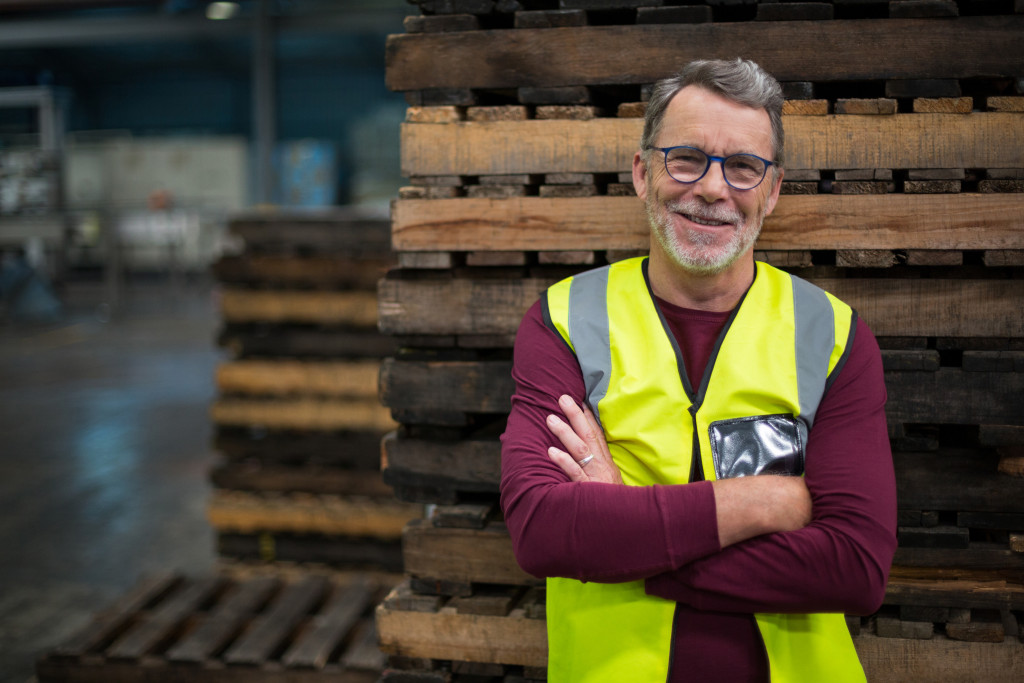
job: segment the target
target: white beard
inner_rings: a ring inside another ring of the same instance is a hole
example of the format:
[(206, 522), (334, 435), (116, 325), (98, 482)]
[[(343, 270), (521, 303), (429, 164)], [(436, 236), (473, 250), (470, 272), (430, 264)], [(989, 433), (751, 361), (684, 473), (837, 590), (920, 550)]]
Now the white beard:
[[(714, 275), (722, 272), (738, 260), (757, 240), (766, 214), (763, 205), (756, 216), (747, 222), (739, 212), (709, 205), (698, 199), (681, 200), (667, 203), (659, 213), (653, 195), (649, 194), (645, 203), (646, 211), (654, 236), (665, 253), (672, 261), (685, 270), (700, 275)], [(687, 230), (684, 242), (670, 224), (668, 213), (683, 213), (707, 220), (732, 224), (737, 227), (722, 243), (723, 237), (702, 231)]]

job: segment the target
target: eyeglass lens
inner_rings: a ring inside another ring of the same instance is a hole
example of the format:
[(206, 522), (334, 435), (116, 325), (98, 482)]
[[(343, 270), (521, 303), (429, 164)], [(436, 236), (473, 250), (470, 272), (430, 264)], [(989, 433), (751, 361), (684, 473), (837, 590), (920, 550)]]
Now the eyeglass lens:
[[(725, 158), (722, 164), (724, 175), (729, 184), (738, 189), (749, 189), (759, 184), (765, 175), (767, 167), (764, 161), (755, 156), (746, 154), (736, 154)], [(694, 182), (702, 177), (709, 167), (708, 156), (699, 149), (682, 147), (673, 149), (666, 153), (666, 166), (669, 173), (675, 180), (682, 182)]]

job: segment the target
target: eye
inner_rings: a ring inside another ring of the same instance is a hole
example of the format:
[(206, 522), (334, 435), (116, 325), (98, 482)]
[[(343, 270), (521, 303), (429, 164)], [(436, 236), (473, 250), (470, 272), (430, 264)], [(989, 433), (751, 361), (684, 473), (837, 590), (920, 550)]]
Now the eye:
[(676, 165), (685, 166), (703, 167), (706, 163), (706, 156), (698, 150), (687, 148), (677, 148), (668, 153), (667, 159), (668, 163)]

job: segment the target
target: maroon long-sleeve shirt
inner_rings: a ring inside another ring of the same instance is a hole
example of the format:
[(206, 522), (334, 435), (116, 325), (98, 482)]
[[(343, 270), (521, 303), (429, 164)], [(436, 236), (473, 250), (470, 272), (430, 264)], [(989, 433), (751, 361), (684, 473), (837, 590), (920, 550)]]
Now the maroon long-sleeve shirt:
[[(503, 441), (501, 501), (518, 562), (528, 572), (539, 577), (558, 576), (602, 583), (644, 579), (647, 592), (677, 602), (670, 681), (767, 681), (766, 652), (752, 615), (756, 612), (839, 612), (868, 615), (880, 606), (896, 542), (896, 499), (894, 474), (884, 412), (886, 396), (878, 344), (865, 323), (858, 322), (853, 347), (845, 365), (821, 402), (806, 448), (805, 480), (812, 497), (813, 521), (800, 531), (763, 535), (723, 549), (719, 545), (714, 496), (710, 482), (642, 487), (573, 482), (547, 457), (547, 447), (561, 445), (544, 424), (548, 414), (562, 415), (556, 400), (564, 393), (583, 403), (584, 385), (578, 361), (558, 335), (544, 325), (539, 302), (526, 313), (516, 338), (513, 372), (516, 388)], [(679, 344), (692, 386), (698, 385), (716, 340), (729, 314), (682, 309), (658, 298), (657, 302)]]

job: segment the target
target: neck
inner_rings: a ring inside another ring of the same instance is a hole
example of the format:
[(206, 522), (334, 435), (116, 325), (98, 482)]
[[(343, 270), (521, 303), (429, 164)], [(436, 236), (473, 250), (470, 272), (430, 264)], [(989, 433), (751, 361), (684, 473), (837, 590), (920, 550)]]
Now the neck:
[(723, 272), (711, 275), (695, 273), (684, 269), (669, 260), (658, 249), (652, 249), (649, 262), (649, 275), (653, 292), (656, 296), (675, 305), (696, 310), (719, 312), (729, 311), (736, 307), (753, 281), (755, 268), (752, 252), (748, 252)]

